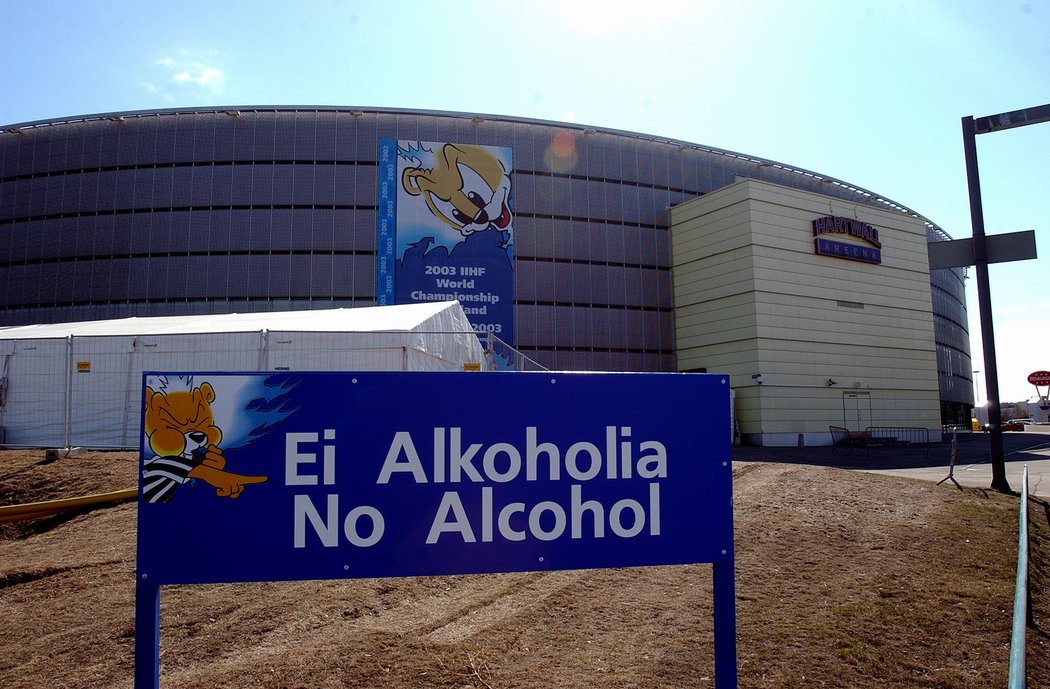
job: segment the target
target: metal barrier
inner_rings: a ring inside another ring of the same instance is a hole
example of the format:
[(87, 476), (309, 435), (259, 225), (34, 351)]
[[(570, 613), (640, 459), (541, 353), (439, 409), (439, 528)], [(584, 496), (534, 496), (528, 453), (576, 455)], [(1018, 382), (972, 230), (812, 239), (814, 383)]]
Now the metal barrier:
[(1026, 685), (1026, 635), (1028, 604), (1027, 598), (1028, 578), (1028, 468), (1026, 464), (1023, 471), (1020, 505), (1017, 572), (1016, 576), (1008, 683), (1009, 689), (1024, 689)]
[(486, 332), (484, 342), (489, 370), (499, 370), (502, 366), (496, 362), (498, 358), (503, 364), (509, 366), (509, 370), (518, 371), (547, 371), (548, 369), (505, 342), (490, 332)]
[(919, 445), (929, 445), (929, 429), (916, 427), (878, 427), (872, 426), (865, 429), (868, 439), (868, 447), (877, 446), (888, 446), (893, 447)]
[(930, 435), (929, 429), (916, 427), (868, 427), (865, 432), (867, 436), (866, 448), (869, 452), (873, 448), (902, 448), (920, 446), (925, 450), (926, 459), (929, 457)]
[(869, 451), (873, 448), (897, 448), (921, 446), (929, 457), (930, 433), (929, 429), (917, 427), (895, 427), (873, 426), (868, 427), (863, 431), (853, 431), (839, 426), (829, 426), (833, 445), (848, 448), (864, 448)]
[(829, 430), (832, 440), (833, 446), (851, 449), (856, 448), (865, 447), (867, 435), (865, 431), (852, 431), (844, 427), (834, 426), (829, 426)]
[(157, 333), (145, 335), (88, 335), (0, 340), (0, 447), (134, 449), (140, 445), (142, 371), (178, 371), (433, 370), (462, 371), (468, 364), (487, 369), (483, 361), (463, 362), (443, 355), (449, 353), (458, 356), (469, 347), (470, 356), (493, 358), (493, 352), (500, 354), (518, 370), (545, 370), (542, 366), (493, 337), (486, 353), (475, 347), (477, 334), (472, 330), (407, 330), (358, 332), (275, 331), (265, 330), (204, 333)]

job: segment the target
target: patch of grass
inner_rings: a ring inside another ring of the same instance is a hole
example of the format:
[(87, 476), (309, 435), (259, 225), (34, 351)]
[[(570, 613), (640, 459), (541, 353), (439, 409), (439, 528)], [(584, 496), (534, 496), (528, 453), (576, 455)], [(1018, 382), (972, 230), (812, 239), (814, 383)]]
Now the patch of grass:
[(880, 649), (876, 646), (863, 640), (850, 635), (846, 635), (835, 641), (836, 656), (841, 659), (860, 664), (873, 664), (878, 660), (880, 653)]
[(834, 615), (848, 619), (863, 618), (869, 617), (875, 612), (875, 606), (873, 602), (869, 601), (851, 601), (846, 603), (835, 605), (832, 609)]

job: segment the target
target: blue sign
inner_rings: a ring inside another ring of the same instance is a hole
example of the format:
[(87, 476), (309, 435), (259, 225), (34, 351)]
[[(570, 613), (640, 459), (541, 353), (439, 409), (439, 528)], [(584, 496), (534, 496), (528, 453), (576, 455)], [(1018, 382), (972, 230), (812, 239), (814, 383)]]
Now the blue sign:
[[(838, 216), (823, 216), (812, 221), (816, 254), (830, 256), (876, 264), (881, 264), (881, 242), (878, 229), (857, 219)], [(864, 242), (870, 246), (858, 245), (825, 238), (825, 234), (836, 234), (854, 237)]]
[(161, 584), (407, 576), (699, 563), (732, 563), (733, 551), (728, 381), (724, 375), (700, 374), (378, 373), (151, 373), (145, 375), (138, 543), (139, 583)]
[(380, 141), (377, 271), (377, 302), (381, 305), (458, 300), (477, 333), (492, 333), (508, 344), (514, 345), (514, 271), (513, 204), (511, 191), (512, 153), (511, 148), (439, 142), (385, 140)]
[(881, 249), (866, 247), (817, 237), (815, 241), (815, 253), (830, 256), (876, 264), (881, 264)]

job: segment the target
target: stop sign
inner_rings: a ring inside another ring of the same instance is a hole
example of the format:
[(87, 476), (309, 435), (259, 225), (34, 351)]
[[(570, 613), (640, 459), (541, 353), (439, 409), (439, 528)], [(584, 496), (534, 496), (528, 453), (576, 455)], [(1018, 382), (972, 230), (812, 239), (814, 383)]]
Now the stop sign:
[(1050, 371), (1035, 371), (1029, 375), (1027, 380), (1031, 384), (1039, 386), (1046, 385), (1050, 385)]

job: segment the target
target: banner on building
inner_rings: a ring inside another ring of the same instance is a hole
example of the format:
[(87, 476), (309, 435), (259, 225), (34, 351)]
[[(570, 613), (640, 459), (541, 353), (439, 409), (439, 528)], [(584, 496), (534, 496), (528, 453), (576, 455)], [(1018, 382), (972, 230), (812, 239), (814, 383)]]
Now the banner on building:
[(513, 346), (514, 250), (511, 175), (513, 168), (511, 148), (437, 142), (381, 140), (378, 226), (377, 301), (379, 305), (458, 300), (478, 333), (491, 333)]

